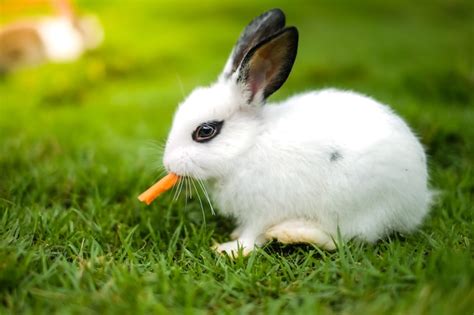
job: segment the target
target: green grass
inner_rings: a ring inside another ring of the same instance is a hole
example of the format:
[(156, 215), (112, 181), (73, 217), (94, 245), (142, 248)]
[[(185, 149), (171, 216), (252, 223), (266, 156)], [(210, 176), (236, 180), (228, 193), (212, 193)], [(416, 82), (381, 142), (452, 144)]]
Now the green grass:
[[(238, 1), (160, 2), (150, 1), (79, 1), (81, 9), (99, 13), (107, 32), (103, 47), (71, 65), (49, 65), (22, 71), (0, 80), (0, 314), (77, 313), (93, 314), (190, 313), (255, 313), (430, 314), (472, 314), (474, 310), (473, 210), (474, 194), (474, 7), (471, 1), (353, 1), (320, 1), (313, 3)], [(156, 146), (165, 139), (175, 106), (195, 86), (209, 83), (216, 77), (241, 29), (250, 18), (274, 5), (286, 10), (289, 23), (299, 26), (301, 39), (298, 58), (288, 82), (272, 99), (277, 100), (298, 92), (330, 86), (361, 91), (391, 105), (416, 130), (430, 158), (431, 185), (441, 193), (422, 229), (413, 235), (395, 235), (374, 245), (350, 242), (331, 254), (310, 246), (269, 245), (246, 258), (233, 260), (213, 254), (209, 246), (227, 239), (233, 223), (208, 211), (204, 218), (197, 200), (171, 202), (171, 193), (146, 208), (135, 197), (158, 177), (157, 166), (160, 162)]]

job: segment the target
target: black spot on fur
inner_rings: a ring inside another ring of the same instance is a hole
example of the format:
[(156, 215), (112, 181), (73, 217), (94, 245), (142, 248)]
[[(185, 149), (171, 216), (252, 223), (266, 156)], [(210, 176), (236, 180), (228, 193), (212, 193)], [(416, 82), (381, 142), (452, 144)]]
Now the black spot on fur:
[(330, 160), (331, 162), (335, 162), (343, 158), (342, 154), (340, 152), (336, 151), (335, 151), (330, 154)]

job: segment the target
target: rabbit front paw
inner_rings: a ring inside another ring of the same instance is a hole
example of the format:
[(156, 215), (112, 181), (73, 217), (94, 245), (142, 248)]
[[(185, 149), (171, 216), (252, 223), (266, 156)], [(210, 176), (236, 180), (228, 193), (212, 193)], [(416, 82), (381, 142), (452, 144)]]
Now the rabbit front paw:
[(232, 241), (220, 244), (217, 244), (212, 247), (213, 250), (220, 254), (225, 254), (232, 258), (235, 258), (239, 256), (248, 256), (253, 249), (256, 248), (254, 244), (247, 243), (240, 240), (235, 240), (233, 241)]

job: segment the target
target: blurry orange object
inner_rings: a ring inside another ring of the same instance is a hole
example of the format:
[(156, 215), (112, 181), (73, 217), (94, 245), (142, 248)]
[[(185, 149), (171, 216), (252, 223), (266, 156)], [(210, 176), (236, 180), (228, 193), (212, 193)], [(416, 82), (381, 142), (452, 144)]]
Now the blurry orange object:
[(28, 16), (40, 14), (44, 15), (46, 14), (73, 15), (74, 11), (73, 3), (68, 0), (0, 0), (0, 17), (3, 19), (8, 19)]

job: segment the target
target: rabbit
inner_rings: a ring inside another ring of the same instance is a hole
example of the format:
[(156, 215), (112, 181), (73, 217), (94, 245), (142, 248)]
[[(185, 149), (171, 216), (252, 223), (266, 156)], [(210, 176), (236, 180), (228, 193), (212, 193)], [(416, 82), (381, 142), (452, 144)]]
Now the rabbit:
[(22, 67), (38, 65), (47, 61), (56, 62), (65, 62), (74, 60), (81, 56), (85, 50), (96, 48), (101, 42), (103, 38), (103, 33), (100, 25), (97, 19), (92, 16), (87, 16), (79, 17), (73, 16), (60, 15), (49, 17), (29, 20), (15, 23), (0, 30), (0, 72), (9, 72)]
[(367, 96), (348, 91), (328, 89), (297, 94), (280, 103), (266, 104), (267, 98), (280, 88), (288, 77), (295, 60), (298, 44), (298, 32), (296, 27), (285, 27), (285, 14), (279, 9), (273, 9), (255, 18), (244, 30), (216, 82), (206, 87), (196, 87), (177, 108), (165, 146), (163, 161), (165, 169), (181, 176), (205, 181), (212, 199), (221, 214), (236, 219), (237, 227), (231, 236), (231, 241), (213, 246), (217, 252), (231, 255), (248, 254), (255, 248), (273, 240), (283, 243), (309, 243), (326, 250), (335, 250), (339, 240), (343, 242), (353, 239), (374, 242), (392, 232), (410, 232), (419, 226), (429, 210), (431, 195), (428, 185), (427, 160), (422, 145), (404, 121), (387, 106)]

